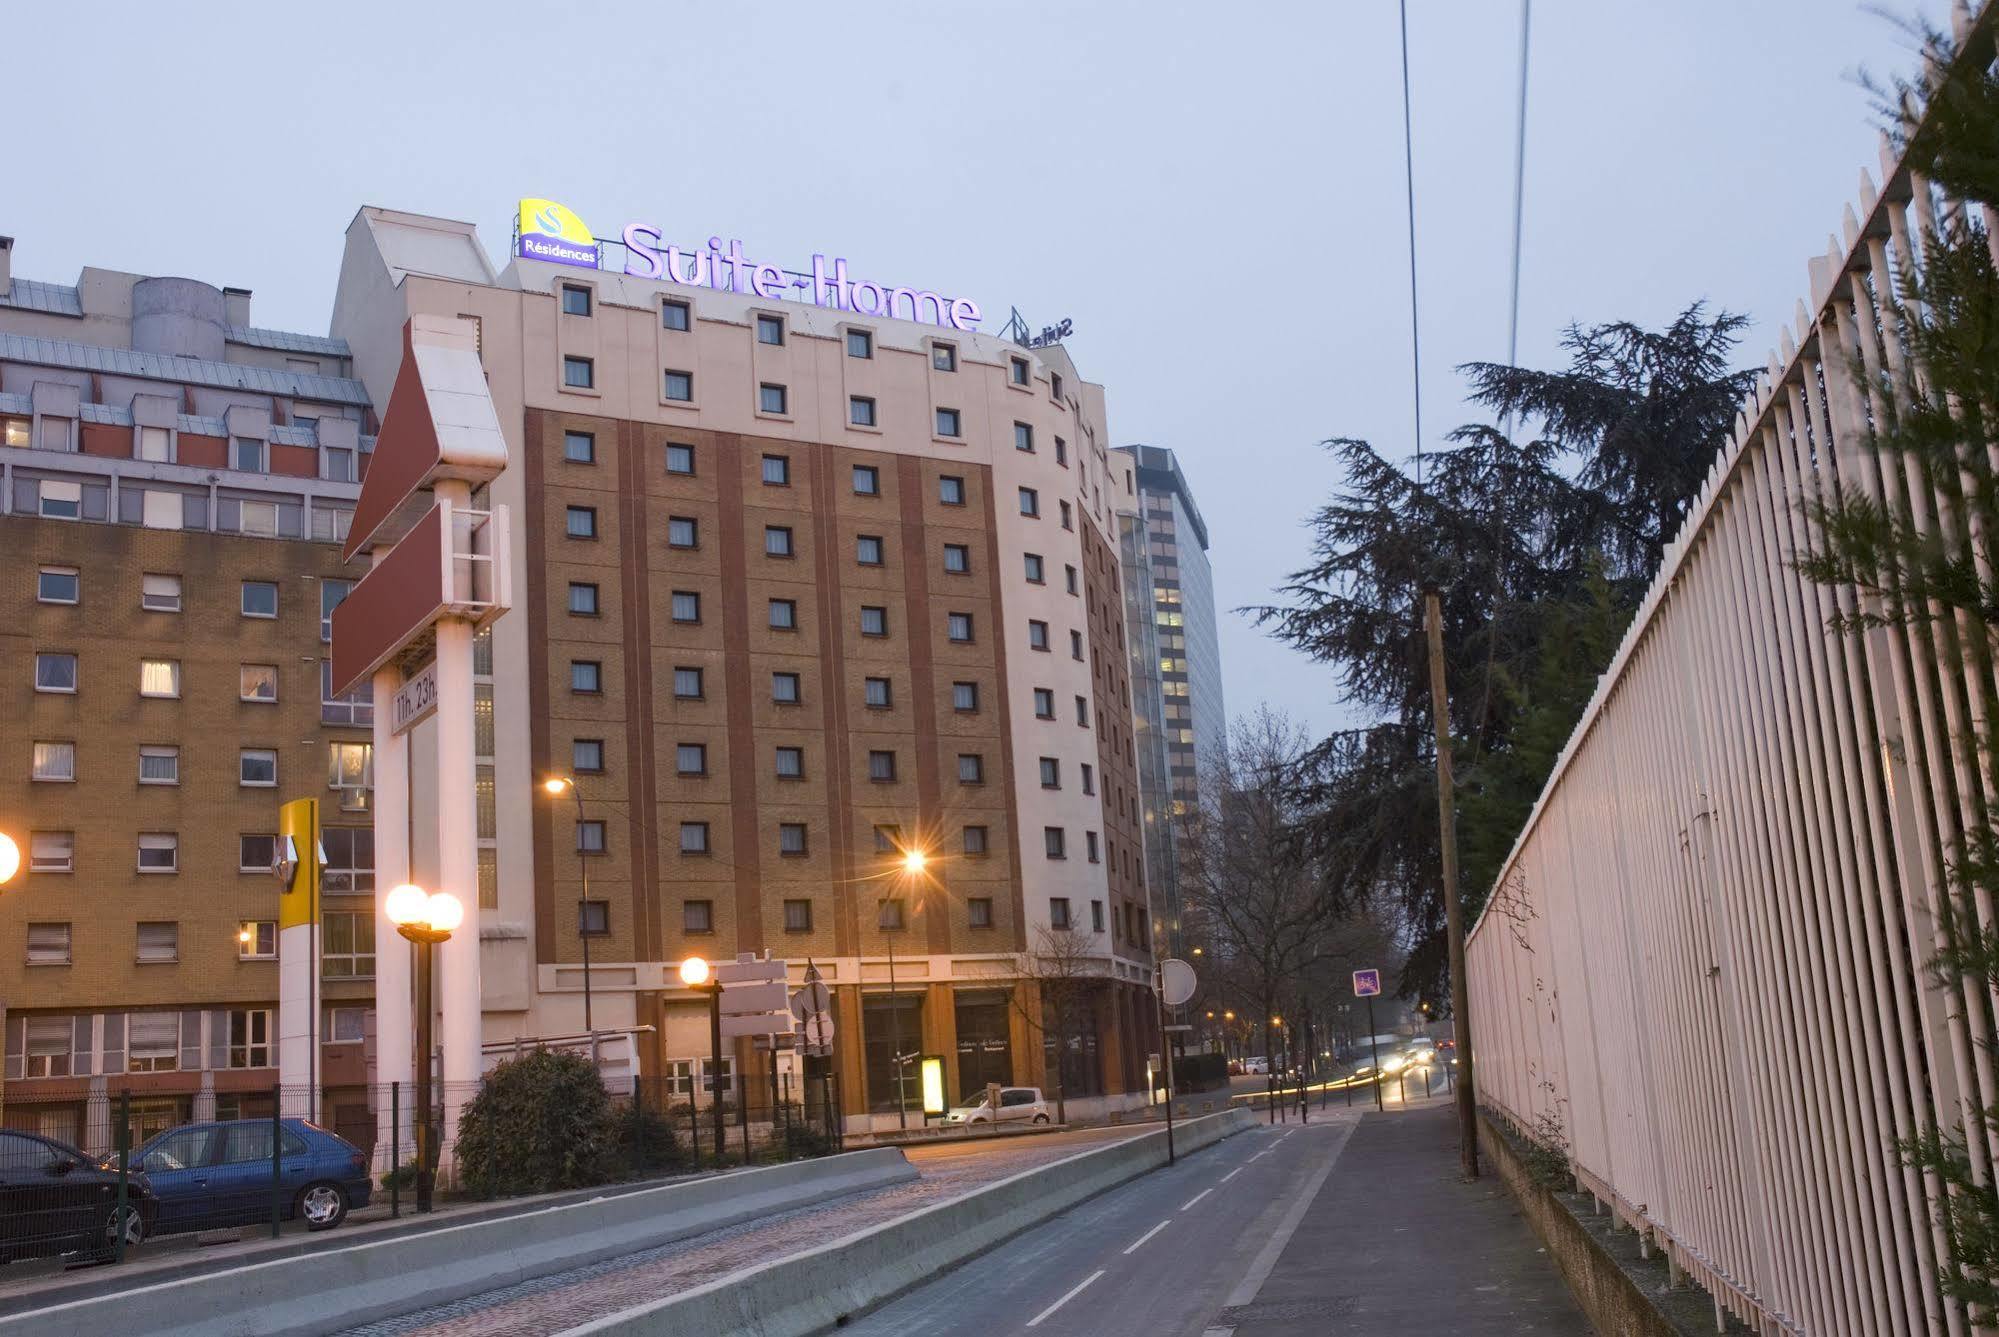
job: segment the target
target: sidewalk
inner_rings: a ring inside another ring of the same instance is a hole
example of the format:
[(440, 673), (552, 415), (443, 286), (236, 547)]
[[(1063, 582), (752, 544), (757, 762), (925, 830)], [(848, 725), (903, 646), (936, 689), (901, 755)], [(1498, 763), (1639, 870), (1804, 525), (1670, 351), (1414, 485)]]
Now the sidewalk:
[(1590, 1327), (1505, 1188), (1490, 1172), (1475, 1185), (1459, 1182), (1454, 1105), (1441, 1099), (1362, 1116), (1330, 1174), (1252, 1301), (1221, 1312), (1215, 1328), (1238, 1337), (1297, 1337), (1389, 1332), (1472, 1334), (1556, 1334), (1588, 1337)]

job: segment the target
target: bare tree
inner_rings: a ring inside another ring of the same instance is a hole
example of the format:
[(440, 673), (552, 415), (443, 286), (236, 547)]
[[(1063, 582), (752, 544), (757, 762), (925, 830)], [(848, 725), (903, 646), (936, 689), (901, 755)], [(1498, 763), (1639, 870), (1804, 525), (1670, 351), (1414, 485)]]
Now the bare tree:
[(1015, 1007), (1035, 1032), (1052, 1040), (1056, 1059), (1051, 1075), (1056, 1098), (1058, 1122), (1066, 1122), (1066, 1083), (1064, 1071), (1079, 1019), (1090, 1015), (1087, 1005), (1092, 994), (1101, 988), (1106, 977), (1106, 961), (1095, 950), (1091, 936), (1069, 928), (1056, 929), (1038, 928), (1034, 950), (1021, 956), (1020, 977), (1035, 982), (1039, 1015), (1024, 1002), (1019, 989), (1012, 992)]

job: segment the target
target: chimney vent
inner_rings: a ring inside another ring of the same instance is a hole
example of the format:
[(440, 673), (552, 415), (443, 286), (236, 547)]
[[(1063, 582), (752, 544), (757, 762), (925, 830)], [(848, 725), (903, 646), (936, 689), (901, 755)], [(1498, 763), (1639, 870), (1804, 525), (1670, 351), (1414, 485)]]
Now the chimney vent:
[(250, 325), (250, 307), (252, 292), (248, 289), (229, 287), (223, 287), (223, 292), (225, 311), (225, 322), (229, 325), (246, 327)]

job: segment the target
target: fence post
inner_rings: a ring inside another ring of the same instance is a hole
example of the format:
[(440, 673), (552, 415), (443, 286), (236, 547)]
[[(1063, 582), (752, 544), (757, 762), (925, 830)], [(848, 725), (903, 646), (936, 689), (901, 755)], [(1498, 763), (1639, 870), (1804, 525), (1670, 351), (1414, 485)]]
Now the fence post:
[(637, 1177), (641, 1179), (645, 1178), (645, 1127), (641, 1079), (636, 1073), (632, 1080), (632, 1094), (633, 1134), (636, 1144), (636, 1160)]
[(701, 1157), (700, 1122), (697, 1094), (690, 1086), (690, 1098), (689, 1102), (691, 1133), (691, 1146), (694, 1168), (699, 1169)]
[(391, 1115), (390, 1130), (390, 1169), (389, 1180), (392, 1210), (392, 1219), (400, 1219), (400, 1082), (390, 1082)]
[(281, 1085), (274, 1083), (271, 1090), (273, 1104), (271, 1128), (273, 1142), (271, 1161), (270, 1230), (272, 1240), (279, 1238), (282, 1218), (282, 1190)]
[(115, 1144), (118, 1158), (118, 1175), (116, 1195), (114, 1262), (121, 1263), (125, 1260), (126, 1235), (126, 1216), (128, 1209), (128, 1188), (130, 1139), (129, 1091), (121, 1090), (119, 1097), (119, 1125)]

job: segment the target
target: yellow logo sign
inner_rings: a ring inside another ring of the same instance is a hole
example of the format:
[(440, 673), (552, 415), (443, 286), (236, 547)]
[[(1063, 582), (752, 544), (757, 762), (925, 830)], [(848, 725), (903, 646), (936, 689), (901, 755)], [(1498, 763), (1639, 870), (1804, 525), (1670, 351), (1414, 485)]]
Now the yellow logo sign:
[(520, 257), (593, 268), (599, 263), (596, 241), (588, 228), (576, 214), (564, 206), (548, 199), (528, 198), (520, 201), (517, 219), (518, 253)]

